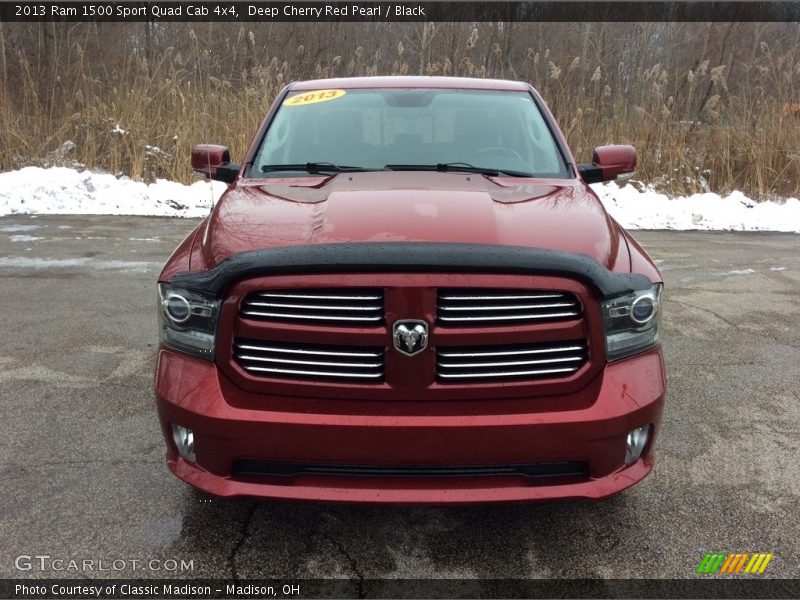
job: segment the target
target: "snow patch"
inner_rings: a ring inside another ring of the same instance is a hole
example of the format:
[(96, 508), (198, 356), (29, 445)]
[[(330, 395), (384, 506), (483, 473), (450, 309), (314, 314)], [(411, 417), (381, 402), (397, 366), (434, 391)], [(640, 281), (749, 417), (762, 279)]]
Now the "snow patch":
[(33, 236), (22, 234), (24, 235), (13, 235), (9, 238), (11, 242), (28, 242), (37, 241), (45, 238)]
[[(212, 202), (216, 202), (227, 186), (220, 182), (198, 181), (190, 186), (162, 179), (148, 184), (106, 174), (59, 167), (46, 168), (28, 167), (0, 174), (0, 216), (11, 214), (92, 214), (203, 217), (208, 215)], [(704, 193), (671, 198), (648, 187), (627, 185), (622, 187), (612, 183), (591, 185), (611, 215), (627, 229), (762, 231), (800, 232), (800, 200), (793, 198), (782, 201), (755, 202), (737, 191), (723, 197), (713, 193)], [(35, 225), (1, 227), (4, 232), (21, 232), (36, 229)]]
[(139, 261), (105, 260), (93, 258), (74, 258), (64, 259), (29, 257), (0, 257), (0, 267), (17, 268), (33, 268), (37, 269), (56, 268), (90, 267), (94, 269), (139, 270), (158, 268), (163, 265), (157, 262)]
[(17, 232), (32, 231), (43, 228), (42, 226), (36, 225), (7, 225), (9, 226), (0, 227), (0, 232), (5, 232), (10, 233)]
[(748, 269), (738, 270), (733, 270), (726, 273), (724, 274), (727, 275), (743, 275), (756, 273), (755, 269), (749, 268)]
[(742, 192), (736, 191), (724, 197), (714, 193), (703, 193), (671, 198), (648, 187), (640, 191), (630, 184), (622, 187), (613, 182), (591, 186), (598, 195), (609, 213), (626, 229), (709, 230), (740, 231), (769, 231), (800, 232), (800, 200), (793, 197), (782, 202), (770, 201), (758, 203), (746, 197)]
[(212, 202), (217, 200), (227, 186), (220, 182), (199, 181), (189, 186), (166, 180), (158, 180), (150, 185), (125, 178), (117, 178), (112, 175), (59, 167), (46, 168), (27, 167), (20, 170), (0, 173), (0, 215), (17, 214), (93, 214), (204, 217), (208, 215)]

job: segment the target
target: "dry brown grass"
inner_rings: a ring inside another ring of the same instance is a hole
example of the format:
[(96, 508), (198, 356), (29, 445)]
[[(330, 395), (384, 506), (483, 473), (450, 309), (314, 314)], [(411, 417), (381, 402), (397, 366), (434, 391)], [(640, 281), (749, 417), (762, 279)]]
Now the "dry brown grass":
[[(86, 40), (75, 40), (61, 53), (60, 67), (43, 87), (41, 67), (34, 68), (25, 52), (7, 55), (14, 77), (0, 85), (0, 165), (4, 170), (30, 164), (78, 165), (144, 180), (159, 178), (190, 181), (189, 154), (193, 145), (202, 141), (228, 143), (235, 158), (241, 157), (272, 99), (286, 82), (296, 78), (388, 74), (455, 75), (477, 77), (501, 76), (531, 81), (551, 106), (579, 161), (589, 160), (593, 146), (609, 143), (633, 143), (641, 156), (638, 178), (671, 193), (742, 190), (760, 199), (775, 195), (795, 195), (800, 174), (800, 119), (784, 111), (785, 104), (797, 101), (793, 84), (800, 73), (800, 56), (792, 50), (778, 54), (764, 41), (753, 48), (749, 64), (737, 66), (749, 79), (732, 87), (728, 81), (731, 65), (699, 55), (690, 68), (649, 63), (643, 49), (637, 64), (620, 64), (614, 69), (601, 66), (591, 52), (557, 54), (543, 47), (517, 48), (515, 56), (502, 40), (486, 45), (485, 57), (476, 51), (477, 29), (454, 41), (460, 53), (436, 55), (437, 27), (430, 24), (417, 31), (416, 48), (393, 41), (390, 55), (358, 46), (348, 57), (332, 53), (310, 58), (301, 44), (281, 58), (264, 53), (252, 34), (241, 28), (234, 52), (237, 64), (247, 65), (235, 74), (224, 71), (229, 58), (207, 51), (192, 29), (187, 29), (191, 43), (181, 52), (169, 46), (150, 62), (132, 53), (105, 72), (85, 58)], [(302, 56), (304, 68), (295, 67)]]
[(190, 178), (189, 155), (193, 144), (208, 140), (220, 140), (230, 144), (233, 154), (241, 157), (271, 99), (280, 88), (286, 73), (276, 61), (254, 67), (243, 83), (220, 79), (208, 74), (211, 58), (197, 48), (192, 68), (186, 69), (186, 59), (169, 48), (154, 65), (148, 65), (142, 60), (130, 58), (124, 62), (112, 85), (92, 74), (84, 62), (75, 59), (53, 84), (50, 98), (42, 98), (34, 83), (35, 77), (24, 57), (20, 58), (20, 69), (24, 76), (14, 99), (0, 98), (0, 110), (15, 115), (5, 123), (1, 154), (10, 158), (11, 166), (61, 164), (81, 166), (147, 180), (166, 178), (185, 181)]

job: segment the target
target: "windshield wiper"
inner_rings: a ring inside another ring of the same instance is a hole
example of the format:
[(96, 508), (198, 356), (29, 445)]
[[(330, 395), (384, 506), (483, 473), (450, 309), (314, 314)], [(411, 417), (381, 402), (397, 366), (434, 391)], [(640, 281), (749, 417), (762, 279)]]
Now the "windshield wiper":
[(361, 167), (340, 165), (326, 162), (309, 162), (307, 163), (284, 164), (270, 165), (264, 165), (260, 167), (262, 173), (285, 171), (301, 171), (313, 174), (349, 172), (363, 172), (376, 170)]
[(518, 177), (533, 177), (533, 174), (528, 173), (503, 169), (498, 169), (482, 167), (478, 167), (464, 162), (453, 162), (449, 163), (439, 163), (434, 165), (428, 164), (393, 164), (385, 165), (385, 169), (389, 170), (404, 171), (424, 171), (455, 172), (474, 173), (489, 176), (497, 176), (502, 175)]

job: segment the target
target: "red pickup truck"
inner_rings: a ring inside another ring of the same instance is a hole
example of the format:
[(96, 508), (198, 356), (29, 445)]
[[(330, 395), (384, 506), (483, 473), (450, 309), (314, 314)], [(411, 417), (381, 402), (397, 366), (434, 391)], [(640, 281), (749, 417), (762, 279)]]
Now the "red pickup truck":
[(607, 497), (636, 483), (649, 474), (667, 385), (658, 329), (662, 278), (646, 252), (607, 213), (587, 183), (625, 178), (635, 170), (636, 154), (631, 146), (598, 147), (591, 165), (577, 165), (545, 102), (529, 84), (509, 81), (426, 77), (376, 77), (295, 82), (279, 93), (241, 164), (233, 164), (224, 146), (200, 145), (192, 153), (193, 169), (230, 185), (210, 214), (173, 253), (158, 279), (160, 342), (155, 380), (157, 405), (172, 473), (211, 495), (356, 502), (452, 503)]

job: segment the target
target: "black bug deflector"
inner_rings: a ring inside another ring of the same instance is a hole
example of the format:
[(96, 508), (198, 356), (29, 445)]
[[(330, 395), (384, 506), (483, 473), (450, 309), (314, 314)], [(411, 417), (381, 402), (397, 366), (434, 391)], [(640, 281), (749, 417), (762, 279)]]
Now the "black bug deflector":
[(568, 276), (591, 286), (605, 299), (648, 288), (654, 283), (642, 274), (624, 274), (612, 273), (587, 255), (527, 247), (453, 243), (417, 243), (413, 242), (375, 243), (365, 242), (291, 246), (243, 252), (233, 255), (207, 271), (176, 273), (171, 283), (195, 291), (221, 297), (232, 283), (248, 278), (275, 275), (339, 273), (406, 272), (487, 273)]

